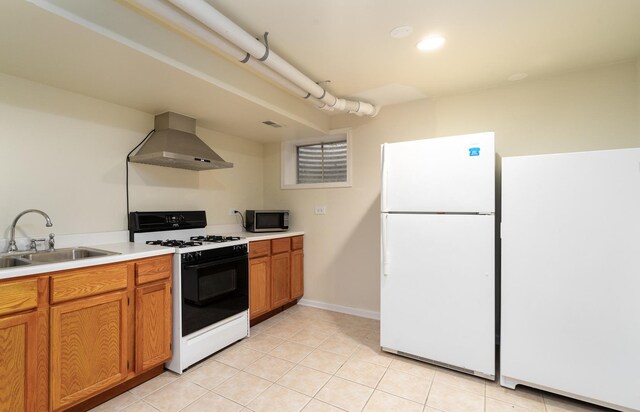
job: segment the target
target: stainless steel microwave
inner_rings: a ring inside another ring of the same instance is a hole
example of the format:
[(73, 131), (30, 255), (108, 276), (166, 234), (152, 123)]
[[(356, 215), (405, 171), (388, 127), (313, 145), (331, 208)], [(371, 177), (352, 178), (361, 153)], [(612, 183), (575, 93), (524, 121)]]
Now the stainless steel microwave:
[(289, 227), (289, 210), (246, 210), (246, 230), (250, 232), (262, 232), (287, 231)]

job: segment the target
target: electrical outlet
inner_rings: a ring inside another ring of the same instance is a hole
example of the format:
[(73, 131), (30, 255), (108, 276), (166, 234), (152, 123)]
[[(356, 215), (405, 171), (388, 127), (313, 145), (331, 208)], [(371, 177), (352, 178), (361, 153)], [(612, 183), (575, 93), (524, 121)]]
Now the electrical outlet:
[(235, 215), (235, 210), (238, 210), (234, 208), (230, 208), (228, 211), (228, 215), (232, 216)]
[(318, 215), (325, 215), (326, 213), (326, 206), (315, 206), (314, 211), (315, 214)]

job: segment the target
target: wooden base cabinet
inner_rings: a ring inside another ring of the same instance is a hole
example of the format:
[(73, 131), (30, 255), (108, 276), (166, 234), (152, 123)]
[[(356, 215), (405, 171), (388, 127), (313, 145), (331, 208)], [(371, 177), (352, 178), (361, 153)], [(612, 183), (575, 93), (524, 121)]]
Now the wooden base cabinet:
[(296, 236), (291, 238), (291, 293), (291, 299), (293, 300), (301, 298), (304, 293), (304, 253), (303, 248), (304, 236)]
[(290, 301), (290, 256), (289, 251), (285, 253), (276, 254), (271, 256), (271, 304), (272, 308), (282, 306)]
[(259, 316), (266, 313), (270, 310), (271, 306), (270, 292), (271, 288), (270, 273), (271, 269), (270, 258), (268, 256), (249, 259), (249, 273), (250, 313), (252, 318)]
[(125, 379), (127, 375), (127, 312), (128, 308), (126, 291), (122, 291), (80, 300), (51, 307), (51, 395), (52, 409), (56, 411), (85, 399)]
[(302, 297), (304, 293), (304, 280), (303, 276), (304, 270), (304, 254), (302, 249), (298, 250), (293, 250), (291, 253), (291, 299), (298, 299)]
[(303, 296), (303, 236), (296, 236), (249, 242), (249, 278), (250, 300), (250, 319), (255, 319), (287, 304)]
[(36, 389), (37, 383), (36, 379), (37, 339), (37, 311), (28, 313), (0, 317), (0, 412), (31, 411), (36, 411)]
[(31, 279), (12, 279), (0, 282), (0, 412), (33, 411), (45, 410), (48, 406), (47, 339), (48, 318), (46, 309), (39, 312), (38, 307), (40, 301), (48, 299), (46, 280)]
[(136, 365), (135, 369), (137, 373), (145, 371), (171, 358), (171, 339), (172, 327), (171, 284), (167, 281), (142, 287), (136, 288), (136, 300), (135, 304), (136, 320), (136, 331), (135, 342), (136, 352), (135, 361)]
[(158, 366), (171, 358), (171, 284), (172, 254), (149, 258), (0, 281), (0, 412), (64, 411), (70, 408), (86, 410), (85, 403), (96, 402), (96, 396), (106, 397), (105, 392), (117, 394), (118, 387), (142, 378), (149, 378), (162, 372)]
[(135, 266), (135, 373), (139, 374), (167, 361), (171, 358), (172, 312), (172, 285), (171, 281), (172, 261), (170, 255), (136, 261)]

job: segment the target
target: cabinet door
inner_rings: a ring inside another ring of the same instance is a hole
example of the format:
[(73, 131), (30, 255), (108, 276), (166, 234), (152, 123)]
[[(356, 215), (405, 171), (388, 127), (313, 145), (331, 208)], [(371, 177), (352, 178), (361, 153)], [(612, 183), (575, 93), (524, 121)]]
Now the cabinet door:
[(270, 257), (262, 257), (260, 258), (254, 258), (249, 260), (249, 279), (250, 301), (250, 318), (253, 319), (269, 311), (271, 307), (270, 292), (271, 287), (270, 268)]
[(304, 257), (303, 250), (295, 250), (291, 252), (291, 299), (297, 299), (302, 297), (304, 292)]
[(289, 302), (290, 298), (290, 255), (288, 252), (271, 256), (271, 306), (274, 308), (281, 306)]
[(136, 354), (135, 367), (137, 373), (141, 372), (157, 365), (171, 358), (172, 311), (170, 282), (162, 282), (162, 283), (136, 288), (135, 294), (136, 298), (135, 307), (136, 318), (135, 335)]
[(51, 387), (51, 403), (53, 410), (59, 410), (83, 400), (125, 379), (127, 372), (127, 293), (123, 291), (83, 299), (51, 307)]
[(36, 369), (37, 349), (37, 311), (25, 314), (7, 316), (0, 318), (0, 412), (35, 411), (37, 373)]

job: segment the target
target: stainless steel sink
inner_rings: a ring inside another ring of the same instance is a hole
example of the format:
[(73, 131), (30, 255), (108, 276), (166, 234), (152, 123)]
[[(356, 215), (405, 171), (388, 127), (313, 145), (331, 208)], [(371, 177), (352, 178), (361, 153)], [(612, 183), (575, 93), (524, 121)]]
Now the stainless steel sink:
[(11, 256), (3, 256), (5, 257), (0, 257), (0, 268), (9, 268), (27, 265), (31, 264), (31, 262)]
[(51, 251), (25, 252), (11, 252), (0, 256), (0, 269), (8, 269), (22, 266), (31, 265), (72, 261), (84, 259), (101, 257), (120, 254), (121, 253), (85, 247), (78, 247), (74, 248), (64, 248)]
[(30, 261), (28, 262), (37, 263), (51, 263), (67, 261), (72, 261), (82, 259), (106, 256), (120, 254), (118, 253), (97, 249), (82, 247), (78, 247), (76, 248), (71, 248), (57, 249), (53, 251), (44, 251), (17, 255), (15, 256)]

